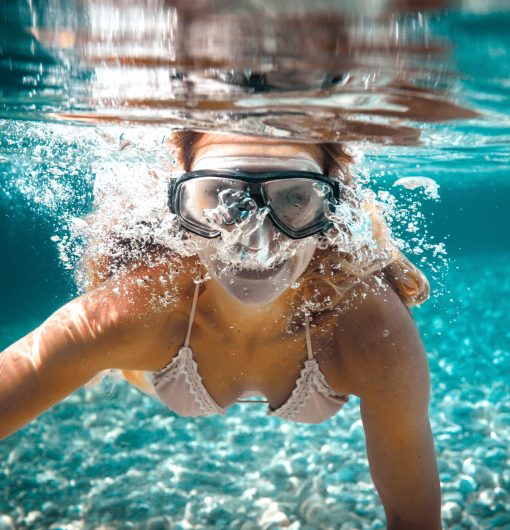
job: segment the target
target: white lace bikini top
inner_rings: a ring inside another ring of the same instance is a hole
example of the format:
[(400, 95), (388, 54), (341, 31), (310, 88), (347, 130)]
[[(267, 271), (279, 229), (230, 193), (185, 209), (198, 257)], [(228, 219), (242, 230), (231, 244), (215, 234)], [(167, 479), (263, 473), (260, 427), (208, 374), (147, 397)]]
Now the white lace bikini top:
[[(198, 298), (199, 284), (196, 285), (186, 338), (184, 344), (170, 363), (158, 372), (152, 373), (150, 377), (156, 394), (163, 403), (171, 410), (182, 416), (208, 416), (214, 414), (225, 414), (227, 409), (219, 406), (210, 395), (203, 383), (189, 343)], [(321, 423), (336, 414), (348, 400), (348, 396), (344, 394), (337, 394), (326, 381), (313, 354), (308, 319), (305, 319), (305, 328), (308, 357), (296, 382), (296, 386), (285, 403), (275, 410), (268, 406), (267, 414), (296, 422), (309, 423)], [(267, 401), (239, 399), (239, 403), (267, 403)], [(242, 398), (261, 395), (255, 392), (246, 392)]]

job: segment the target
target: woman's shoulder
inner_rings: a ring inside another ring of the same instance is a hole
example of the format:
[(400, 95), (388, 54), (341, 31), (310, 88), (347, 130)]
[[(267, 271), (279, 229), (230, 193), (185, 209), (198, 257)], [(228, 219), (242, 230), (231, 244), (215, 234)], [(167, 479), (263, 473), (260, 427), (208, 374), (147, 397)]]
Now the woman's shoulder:
[(342, 369), (350, 384), (353, 394), (360, 395), (373, 383), (379, 384), (381, 379), (387, 380), (388, 384), (406, 367), (410, 367), (418, 358), (425, 355), (422, 343), (412, 315), (392, 286), (377, 276), (370, 276), (355, 286), (337, 308), (338, 315), (335, 327), (335, 341)]
[(196, 274), (194, 262), (183, 260), (178, 262), (166, 261), (156, 262), (148, 260), (144, 262), (135, 263), (104, 280), (82, 296), (82, 303), (86, 310), (89, 318), (99, 323), (103, 333), (108, 335), (112, 344), (132, 344), (134, 349), (142, 351), (142, 343), (154, 342), (160, 329), (168, 329), (169, 334), (173, 329), (174, 323), (180, 321), (181, 314), (187, 315), (194, 291)]
[[(101, 292), (125, 294), (123, 301), (142, 304), (159, 299), (168, 302), (172, 300), (176, 303), (180, 300), (188, 297), (189, 291), (193, 290), (194, 283), (203, 273), (197, 259), (193, 257), (184, 257), (169, 253), (152, 252), (145, 255), (142, 259), (134, 260), (119, 267), (112, 267), (105, 258), (87, 264), (89, 277), (85, 287), (85, 292)], [(126, 301), (125, 297), (131, 298)]]

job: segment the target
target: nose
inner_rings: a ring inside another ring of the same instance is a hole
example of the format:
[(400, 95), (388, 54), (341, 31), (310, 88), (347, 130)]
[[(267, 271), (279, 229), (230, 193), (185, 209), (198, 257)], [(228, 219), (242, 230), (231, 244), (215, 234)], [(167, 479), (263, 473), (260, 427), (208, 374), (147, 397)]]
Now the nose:
[(259, 251), (264, 249), (268, 249), (275, 244), (276, 236), (276, 228), (268, 215), (266, 215), (261, 225), (254, 229), (255, 230), (245, 232), (239, 242), (247, 249), (253, 251)]

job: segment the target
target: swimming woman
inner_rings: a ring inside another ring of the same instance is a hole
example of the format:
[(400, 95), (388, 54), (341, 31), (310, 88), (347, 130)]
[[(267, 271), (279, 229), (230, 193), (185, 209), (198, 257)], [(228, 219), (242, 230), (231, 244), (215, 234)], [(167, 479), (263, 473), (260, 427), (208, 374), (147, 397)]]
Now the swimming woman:
[[(35, 330), (5, 350), (0, 356), (0, 437), (6, 437), (105, 370), (119, 369), (132, 384), (160, 399), (171, 410), (186, 417), (223, 414), (232, 404), (265, 397), (268, 414), (294, 422), (321, 423), (336, 414), (352, 394), (359, 397), (371, 474), (385, 510), (389, 530), (436, 530), (441, 528), (439, 478), (428, 414), (430, 383), (427, 359), (408, 306), (422, 302), (429, 295), (426, 279), (395, 247), (380, 214), (370, 201), (356, 202), (348, 155), (339, 144), (304, 144), (289, 141), (187, 131), (174, 134), (172, 141), (179, 149), (182, 176), (170, 179), (168, 206), (178, 229), (186, 256), (149, 235), (143, 242), (117, 235), (111, 253), (95, 255), (92, 242), (85, 260), (89, 291), (61, 308)], [(370, 240), (360, 240), (356, 227), (368, 224)]]

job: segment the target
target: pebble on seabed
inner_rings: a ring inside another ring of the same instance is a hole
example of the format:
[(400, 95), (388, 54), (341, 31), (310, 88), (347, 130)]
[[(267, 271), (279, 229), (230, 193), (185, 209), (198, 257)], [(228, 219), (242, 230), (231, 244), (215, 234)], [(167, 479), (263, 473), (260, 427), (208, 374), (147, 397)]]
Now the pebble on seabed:
[(0, 530), (15, 530), (14, 522), (10, 516), (3, 514), (1, 515), (0, 516)]
[(447, 523), (453, 523), (460, 522), (462, 514), (462, 509), (459, 504), (455, 502), (450, 501), (443, 504), (442, 511), (442, 516)]

